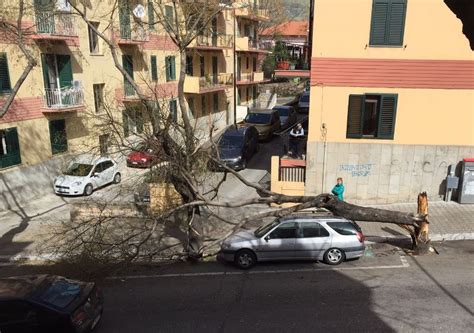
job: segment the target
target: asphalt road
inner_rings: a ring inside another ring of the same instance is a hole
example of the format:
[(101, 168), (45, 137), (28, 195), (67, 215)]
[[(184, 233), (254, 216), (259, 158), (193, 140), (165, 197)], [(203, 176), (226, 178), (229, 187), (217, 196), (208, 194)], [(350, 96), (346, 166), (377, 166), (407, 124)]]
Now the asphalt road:
[(386, 245), (374, 249), (359, 261), (347, 262), (335, 268), (319, 263), (279, 263), (260, 265), (248, 272), (240, 271), (231, 266), (218, 263), (207, 263), (196, 265), (182, 264), (135, 272), (130, 276), (108, 280), (103, 284), (106, 298), (105, 312), (98, 332), (303, 332), (317, 331), (342, 332), (348, 331), (383, 332), (472, 332), (474, 304), (474, 241), (444, 243), (436, 246), (440, 254), (420, 257), (404, 257), (393, 247)]

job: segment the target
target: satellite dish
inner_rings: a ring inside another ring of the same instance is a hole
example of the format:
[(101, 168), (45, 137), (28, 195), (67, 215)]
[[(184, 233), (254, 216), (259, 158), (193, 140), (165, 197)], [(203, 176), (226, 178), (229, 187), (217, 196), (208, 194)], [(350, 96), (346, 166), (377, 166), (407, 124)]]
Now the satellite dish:
[(139, 4), (138, 4), (133, 11), (134, 16), (141, 19), (144, 18), (145, 14), (145, 9), (143, 5)]

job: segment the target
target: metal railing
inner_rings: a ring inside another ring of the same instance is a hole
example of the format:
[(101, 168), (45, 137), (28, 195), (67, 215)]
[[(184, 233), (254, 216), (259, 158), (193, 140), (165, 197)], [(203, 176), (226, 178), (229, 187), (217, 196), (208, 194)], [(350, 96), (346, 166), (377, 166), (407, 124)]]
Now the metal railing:
[(305, 182), (305, 180), (306, 168), (301, 166), (293, 166), (291, 167), (280, 167), (279, 174), (279, 181), (294, 182)]
[(142, 25), (135, 23), (131, 23), (129, 24), (120, 24), (120, 39), (122, 40), (133, 41), (144, 42), (148, 40), (148, 33), (146, 29)]
[(210, 74), (199, 78), (199, 84), (200, 88), (210, 88), (229, 85), (232, 85), (233, 81), (233, 74), (231, 73), (223, 73), (221, 74)]
[(35, 15), (36, 25), (36, 29), (37, 33), (44, 34), (56, 35), (61, 36), (77, 36), (75, 26), (76, 26), (75, 17), (70, 14), (66, 13), (55, 13), (51, 11), (45, 12), (36, 12)]
[(54, 109), (59, 108), (64, 108), (78, 106), (83, 105), (84, 101), (84, 95), (82, 87), (64, 87), (59, 89), (45, 89), (45, 95), (44, 97), (45, 107)]
[(237, 76), (237, 81), (241, 81), (250, 82), (254, 80), (254, 76), (253, 73), (238, 73)]
[(231, 47), (233, 42), (233, 37), (232, 35), (220, 34), (210, 34), (208, 35), (201, 35), (197, 36), (196, 42), (196, 46), (217, 47), (223, 47), (221, 48)]

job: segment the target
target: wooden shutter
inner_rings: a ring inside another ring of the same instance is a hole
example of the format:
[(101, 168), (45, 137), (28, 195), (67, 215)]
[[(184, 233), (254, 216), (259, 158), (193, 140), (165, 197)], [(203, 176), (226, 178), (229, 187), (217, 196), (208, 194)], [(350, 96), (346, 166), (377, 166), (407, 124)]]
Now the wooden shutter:
[(153, 30), (154, 29), (155, 15), (153, 3), (153, 1), (149, 0), (148, 1), (147, 5), (148, 13), (148, 21), (149, 29)]
[(123, 39), (130, 39), (131, 37), (131, 31), (130, 12), (130, 8), (128, 2), (128, 0), (120, 0), (119, 5), (119, 15), (120, 33), (120, 37)]
[(136, 124), (136, 130), (138, 134), (139, 134), (143, 133), (144, 127), (144, 122), (143, 115), (142, 111), (138, 110), (135, 110)]
[(44, 85), (45, 89), (50, 89), (51, 87), (49, 77), (49, 71), (48, 66), (46, 60), (46, 54), (41, 54), (41, 60), (43, 77)]
[(386, 34), (388, 22), (389, 8), (389, 0), (373, 0), (372, 11), (371, 27), (370, 32), (370, 38), (369, 45), (386, 45)]
[[(134, 78), (133, 71), (133, 61), (132, 56), (128, 55), (122, 55), (122, 64), (124, 68), (125, 71), (130, 75), (132, 79)], [(133, 87), (130, 82), (129, 83), (124, 74), (124, 84), (125, 96), (129, 96), (134, 95), (135, 92)]]
[(174, 25), (174, 18), (173, 7), (169, 5), (166, 5), (165, 8), (165, 15), (167, 20), (170, 25)]
[(11, 88), (9, 73), (7, 57), (6, 53), (0, 53), (0, 92), (10, 92)]
[(166, 81), (170, 81), (171, 79), (171, 73), (170, 62), (170, 58), (168, 55), (166, 58), (165, 56), (165, 61), (166, 77)]
[(390, 45), (399, 46), (403, 45), (403, 39), (405, 22), (406, 10), (406, 0), (391, 0), (390, 4), (389, 13), (389, 18), (387, 30), (386, 40), (386, 44)]
[(171, 80), (176, 80), (176, 69), (175, 58), (176, 57), (172, 56), (170, 58), (170, 76)]
[(60, 88), (69, 87), (73, 86), (72, 85), (73, 77), (71, 61), (71, 57), (68, 55), (56, 55), (58, 70), (59, 74)]
[(128, 109), (127, 111), (126, 109), (122, 111), (122, 117), (123, 125), (124, 137), (128, 137), (129, 135), (129, 128), (128, 113)]
[(151, 58), (151, 73), (152, 81), (156, 81), (158, 80), (157, 63), (157, 59), (155, 55), (152, 55)]
[(172, 116), (173, 121), (177, 122), (177, 104), (176, 100), (170, 100), (170, 112)]
[(397, 101), (398, 95), (394, 94), (382, 94), (381, 97), (381, 103), (379, 113), (378, 126), (377, 137), (383, 139), (393, 139), (395, 126), (396, 114)]
[(346, 138), (362, 138), (362, 124), (364, 104), (365, 99), (364, 95), (350, 95), (349, 98), (347, 125)]

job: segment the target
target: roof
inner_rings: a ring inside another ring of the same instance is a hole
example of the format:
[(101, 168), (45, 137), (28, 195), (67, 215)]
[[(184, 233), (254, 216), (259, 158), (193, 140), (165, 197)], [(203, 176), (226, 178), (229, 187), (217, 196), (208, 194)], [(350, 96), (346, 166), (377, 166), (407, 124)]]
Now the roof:
[(25, 298), (29, 296), (41, 283), (47, 279), (48, 275), (34, 275), (30, 276), (13, 277), (5, 278), (0, 279), (0, 298)]
[(258, 35), (263, 36), (270, 36), (274, 35), (289, 36), (308, 36), (309, 32), (308, 33), (309, 27), (309, 21), (290, 21), (285, 23), (270, 27), (264, 30)]

